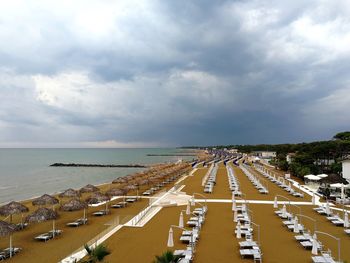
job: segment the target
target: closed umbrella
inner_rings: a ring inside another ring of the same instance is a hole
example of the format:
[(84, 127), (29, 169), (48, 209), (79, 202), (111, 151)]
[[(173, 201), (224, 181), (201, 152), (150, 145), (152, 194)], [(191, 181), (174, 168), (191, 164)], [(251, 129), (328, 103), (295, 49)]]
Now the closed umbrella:
[(183, 214), (181, 211), (179, 219), (179, 227), (183, 228), (184, 226), (184, 221)]
[(341, 187), (341, 199), (345, 199), (344, 186), (344, 184), (342, 184)]
[(10, 216), (10, 222), (12, 222), (12, 216), (16, 214), (21, 214), (25, 213), (29, 211), (28, 207), (18, 202), (14, 202), (14, 201), (5, 205), (0, 208), (0, 215), (3, 216)]
[(0, 220), (0, 236), (10, 236), (10, 256), (11, 258), (13, 253), (12, 244), (12, 235), (16, 230), (16, 225), (12, 224), (13, 223), (8, 223), (4, 221)]
[(273, 206), (274, 208), (278, 208), (277, 197), (278, 196), (275, 196), (274, 201), (274, 205)]
[(347, 228), (349, 227), (349, 223), (348, 214), (346, 211), (344, 214), (344, 227)]
[(238, 220), (238, 215), (236, 209), (234, 212), (234, 222), (237, 222)]
[(317, 247), (318, 245), (316, 233), (314, 233), (312, 243), (312, 254), (314, 255), (318, 255), (318, 249)]
[(326, 214), (329, 215), (331, 214), (330, 206), (328, 201), (327, 200), (326, 207)]
[(294, 221), (294, 227), (293, 232), (295, 233), (299, 233), (299, 229), (298, 218), (299, 217), (295, 216)]
[(314, 195), (313, 193), (312, 200), (312, 205), (315, 205), (316, 203), (315, 193)]
[(287, 217), (286, 205), (284, 204), (283, 203), (282, 212), (282, 217), (285, 218)]
[(237, 224), (236, 234), (236, 238), (239, 238), (240, 240), (241, 236), (241, 227), (240, 220)]
[(167, 247), (174, 247), (173, 235), (173, 231), (171, 227), (170, 226), (168, 237)]
[(190, 215), (191, 213), (190, 206), (190, 202), (188, 202), (186, 209), (186, 215)]
[(236, 211), (236, 202), (237, 201), (233, 200), (232, 205), (232, 211)]

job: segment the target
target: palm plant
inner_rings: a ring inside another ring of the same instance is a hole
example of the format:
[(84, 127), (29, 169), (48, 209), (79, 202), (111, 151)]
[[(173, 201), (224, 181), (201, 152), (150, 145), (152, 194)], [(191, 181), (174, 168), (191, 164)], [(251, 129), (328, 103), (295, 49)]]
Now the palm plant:
[(156, 257), (153, 263), (174, 263), (178, 262), (179, 258), (180, 258), (179, 256), (175, 256), (172, 251), (166, 251), (160, 256), (154, 256)]
[(87, 263), (91, 263), (102, 262), (105, 257), (110, 254), (110, 252), (108, 248), (105, 245), (101, 244), (98, 245), (92, 248), (91, 248), (86, 244), (85, 243), (84, 247), (88, 254), (88, 260), (84, 262)]

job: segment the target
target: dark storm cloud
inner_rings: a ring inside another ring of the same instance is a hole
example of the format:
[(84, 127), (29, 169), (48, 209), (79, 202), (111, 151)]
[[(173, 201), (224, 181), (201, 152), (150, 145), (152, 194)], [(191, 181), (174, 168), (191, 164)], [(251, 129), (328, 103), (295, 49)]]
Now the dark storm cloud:
[(245, 143), (276, 143), (329, 138), (336, 131), (349, 128), (350, 81), (347, 70), (350, 66), (350, 6), (347, 1), (295, 1), (291, 3), (276, 1), (100, 1), (66, 2), (28, 1), (1, 3), (0, 42), (0, 93), (2, 100), (0, 107), (0, 146), (91, 146), (194, 145)]

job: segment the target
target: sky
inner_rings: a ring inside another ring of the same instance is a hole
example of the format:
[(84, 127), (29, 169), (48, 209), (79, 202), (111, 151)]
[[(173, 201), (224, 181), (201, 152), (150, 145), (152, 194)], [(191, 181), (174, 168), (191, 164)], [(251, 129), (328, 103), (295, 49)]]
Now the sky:
[(0, 2), (0, 147), (157, 147), (197, 145), (276, 143), (297, 142), (330, 139), (336, 132), (350, 130), (350, 2), (346, 0), (297, 0), (291, 1), (269, 0), (223, 1), (205, 0), (192, 1), (184, 0), (119, 0), (115, 1), (107, 0), (12, 0)]

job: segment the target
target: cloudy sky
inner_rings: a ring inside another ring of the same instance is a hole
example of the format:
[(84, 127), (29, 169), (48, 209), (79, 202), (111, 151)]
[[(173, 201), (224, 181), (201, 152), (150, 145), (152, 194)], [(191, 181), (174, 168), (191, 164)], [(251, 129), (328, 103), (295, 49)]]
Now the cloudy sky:
[(123, 147), (201, 145), (294, 142), (327, 139), (337, 132), (350, 129), (350, 2), (346, 0), (289, 1), (271, 0), (220, 1), (208, 0), (145, 1), (137, 0), (59, 0), (12, 0), (0, 2), (0, 147)]

